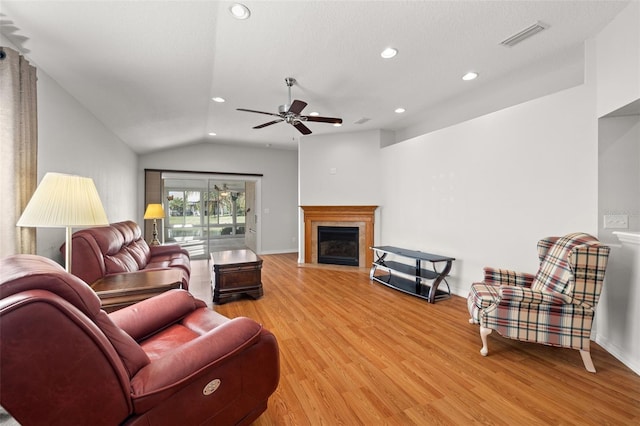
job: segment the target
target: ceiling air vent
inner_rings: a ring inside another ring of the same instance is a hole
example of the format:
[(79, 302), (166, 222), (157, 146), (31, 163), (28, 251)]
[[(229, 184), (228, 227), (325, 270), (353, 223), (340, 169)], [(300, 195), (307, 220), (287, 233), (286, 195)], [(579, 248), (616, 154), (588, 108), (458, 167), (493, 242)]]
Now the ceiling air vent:
[(363, 117), (353, 123), (356, 124), (363, 124), (367, 122), (368, 121), (370, 121), (370, 118)]
[(539, 21), (534, 24), (528, 27), (506, 39), (499, 43), (507, 47), (511, 47), (540, 32), (549, 27), (550, 26)]

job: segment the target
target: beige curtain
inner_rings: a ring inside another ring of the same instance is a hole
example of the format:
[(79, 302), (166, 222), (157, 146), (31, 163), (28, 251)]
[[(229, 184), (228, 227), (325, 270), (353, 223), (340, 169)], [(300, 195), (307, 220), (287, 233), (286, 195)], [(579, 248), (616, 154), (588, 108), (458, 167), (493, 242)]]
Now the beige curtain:
[(16, 223), (37, 186), (37, 129), (36, 68), (30, 65), (26, 59), (13, 49), (0, 46), (0, 205), (1, 212), (0, 217), (0, 257), (18, 253), (36, 253), (36, 237), (35, 228), (17, 228)]

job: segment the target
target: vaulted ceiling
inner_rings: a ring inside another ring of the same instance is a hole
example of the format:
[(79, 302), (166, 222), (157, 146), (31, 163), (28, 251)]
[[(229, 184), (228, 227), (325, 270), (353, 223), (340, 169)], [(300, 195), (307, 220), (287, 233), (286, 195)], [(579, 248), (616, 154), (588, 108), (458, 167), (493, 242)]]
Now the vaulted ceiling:
[[(583, 49), (583, 41), (593, 36), (628, 4), (624, 1), (243, 1), (252, 13), (248, 19), (238, 20), (229, 13), (230, 1), (20, 1), (0, 0), (1, 33), (33, 62), (73, 96), (128, 145), (140, 153), (204, 141), (241, 145), (263, 145), (295, 150), (301, 134), (284, 122), (256, 130), (251, 127), (273, 120), (272, 116), (236, 111), (245, 108), (276, 113), (279, 106), (288, 102), (286, 76), (298, 79), (292, 90), (292, 98), (308, 102), (303, 114), (317, 111), (320, 115), (344, 119), (342, 128), (323, 123), (306, 123), (314, 135), (374, 129), (400, 131), (425, 121), (438, 105), (465, 103), (465, 97), (518, 83), (519, 73), (546, 63), (550, 69), (563, 66), (563, 61)], [(499, 42), (539, 21), (549, 28), (513, 47), (503, 47)], [(382, 59), (380, 52), (390, 45), (399, 51), (394, 59)], [(481, 75), (474, 81), (462, 81), (462, 75), (473, 70)], [(213, 102), (212, 97), (224, 97), (225, 103)], [(407, 111), (401, 114), (393, 111), (400, 106)]]

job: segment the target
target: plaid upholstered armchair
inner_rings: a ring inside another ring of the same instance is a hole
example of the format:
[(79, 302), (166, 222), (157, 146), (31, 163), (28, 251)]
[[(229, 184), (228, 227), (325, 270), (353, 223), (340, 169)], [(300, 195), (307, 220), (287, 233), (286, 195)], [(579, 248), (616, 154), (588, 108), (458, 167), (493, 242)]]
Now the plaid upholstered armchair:
[(574, 233), (561, 237), (550, 237), (539, 241), (537, 245), (540, 265), (537, 275), (492, 268), (484, 268), (484, 282), (472, 284), (467, 303), (471, 318), (468, 322), (480, 325), (480, 334), (483, 346), (480, 352), (484, 356), (488, 355), (487, 336), (494, 330), (504, 337), (579, 350), (586, 369), (591, 372), (595, 370), (590, 354), (590, 338), (592, 322), (601, 291), (610, 248), (601, 244), (595, 237), (582, 233)]

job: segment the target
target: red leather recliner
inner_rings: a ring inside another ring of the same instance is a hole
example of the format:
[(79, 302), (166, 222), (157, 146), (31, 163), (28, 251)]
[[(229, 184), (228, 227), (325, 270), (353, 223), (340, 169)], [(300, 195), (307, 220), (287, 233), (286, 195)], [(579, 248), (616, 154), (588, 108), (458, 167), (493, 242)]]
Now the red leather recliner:
[(250, 423), (266, 410), (268, 397), (276, 390), (279, 379), (279, 352), (275, 336), (251, 319), (242, 317), (229, 319), (213, 311), (185, 290), (172, 290), (110, 314), (100, 310), (100, 300), (88, 285), (49, 259), (32, 255), (16, 255), (0, 259), (0, 403), (20, 424), (109, 425), (194, 425), (207, 424), (226, 425)]

